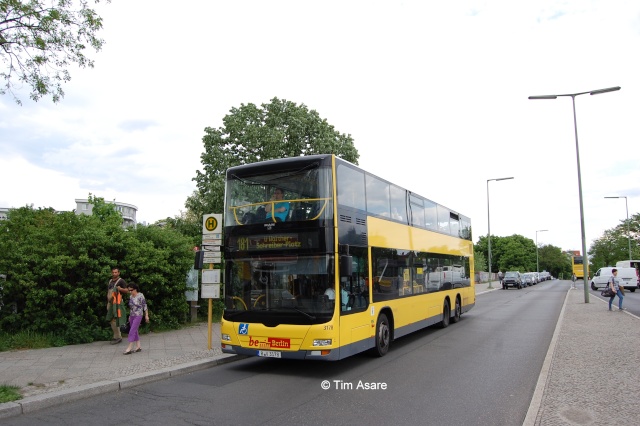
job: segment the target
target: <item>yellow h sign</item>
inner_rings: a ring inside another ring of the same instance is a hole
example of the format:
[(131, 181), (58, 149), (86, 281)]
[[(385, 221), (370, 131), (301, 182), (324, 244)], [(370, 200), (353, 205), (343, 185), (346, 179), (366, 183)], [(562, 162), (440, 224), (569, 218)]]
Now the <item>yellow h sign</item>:
[(221, 228), (222, 214), (208, 214), (203, 216), (203, 229), (202, 231), (203, 235), (206, 234), (221, 233)]

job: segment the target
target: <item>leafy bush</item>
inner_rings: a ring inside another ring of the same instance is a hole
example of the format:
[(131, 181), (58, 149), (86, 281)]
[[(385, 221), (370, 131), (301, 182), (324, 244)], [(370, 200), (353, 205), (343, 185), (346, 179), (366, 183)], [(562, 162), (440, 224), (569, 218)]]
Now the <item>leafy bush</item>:
[(77, 215), (72, 212), (57, 213), (52, 209), (35, 209), (28, 207), (10, 210), (7, 220), (0, 221), (0, 273), (7, 275), (0, 296), (4, 306), (0, 306), (0, 329), (8, 333), (53, 333), (68, 344), (82, 343), (109, 339), (110, 328), (106, 320), (106, 287), (112, 267), (118, 267), (124, 280), (136, 282), (146, 297), (152, 317), (151, 328), (166, 329), (177, 329), (189, 310), (185, 297), (186, 275), (193, 262), (192, 244), (188, 238), (171, 229), (144, 226), (123, 229), (121, 215), (100, 198), (92, 198), (93, 216)]

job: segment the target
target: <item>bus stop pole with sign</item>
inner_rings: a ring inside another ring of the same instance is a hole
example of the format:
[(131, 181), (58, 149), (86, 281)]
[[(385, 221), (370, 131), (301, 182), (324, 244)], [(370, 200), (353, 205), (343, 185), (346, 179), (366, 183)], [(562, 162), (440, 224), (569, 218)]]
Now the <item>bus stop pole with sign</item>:
[(208, 348), (210, 351), (212, 344), (212, 305), (213, 299), (220, 299), (220, 287), (221, 283), (220, 276), (221, 269), (213, 269), (213, 264), (210, 264), (210, 269), (202, 271), (202, 284), (201, 297), (209, 299), (208, 308)]
[[(221, 259), (215, 256), (212, 258), (205, 259), (205, 263), (209, 263), (209, 270), (202, 270), (202, 298), (208, 298), (208, 350), (212, 350), (212, 303), (214, 298), (220, 299), (220, 269), (214, 269), (214, 263), (220, 263)], [(202, 241), (202, 248), (214, 249), (214, 247), (218, 249), (221, 244), (221, 232), (222, 214), (207, 214), (203, 216)]]

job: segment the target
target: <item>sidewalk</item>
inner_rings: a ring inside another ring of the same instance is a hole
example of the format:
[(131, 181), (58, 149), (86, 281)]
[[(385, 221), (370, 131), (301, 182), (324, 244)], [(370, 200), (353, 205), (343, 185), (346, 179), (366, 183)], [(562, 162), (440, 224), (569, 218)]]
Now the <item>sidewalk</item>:
[[(555, 280), (550, 285), (561, 285), (567, 289), (565, 302), (525, 421), (526, 425), (604, 424), (637, 424), (637, 416), (634, 409), (640, 390), (639, 354), (640, 344), (640, 318), (627, 313), (609, 312), (606, 304), (593, 295), (589, 304), (585, 304), (583, 290), (568, 290), (571, 282)], [(207, 350), (208, 328), (206, 323), (174, 331), (141, 335), (142, 351), (125, 357), (122, 353), (126, 347), (126, 339), (116, 345), (103, 342), (44, 349), (0, 352), (0, 384), (13, 384), (21, 387), (25, 398), (12, 403), (0, 404), (0, 418), (17, 415), (107, 392), (119, 390), (232, 361), (239, 357), (221, 353), (219, 324), (212, 324), (212, 350)], [(486, 283), (476, 285), (476, 295), (499, 289), (499, 283), (491, 282), (493, 289)], [(602, 407), (605, 394), (615, 403)]]
[[(637, 401), (640, 394), (640, 318), (627, 312), (618, 312), (617, 307), (618, 299), (614, 299), (614, 311), (608, 311), (608, 303), (591, 294), (589, 303), (584, 303), (584, 291), (580, 285), (577, 290), (569, 290), (553, 337), (538, 382), (524, 425), (565, 425), (569, 424), (588, 425), (638, 425)], [(559, 285), (570, 287), (570, 281), (561, 281)]]
[(236, 355), (222, 354), (220, 347), (220, 331), (218, 323), (212, 324), (211, 350), (207, 350), (208, 342), (208, 327), (205, 322), (179, 330), (157, 333), (151, 333), (140, 336), (142, 351), (126, 356), (122, 355), (127, 346), (126, 336), (120, 344), (112, 345), (108, 342), (97, 342), (53, 348), (0, 352), (0, 384), (21, 386), (24, 399), (15, 402), (0, 404), (0, 418), (21, 414), (107, 392), (113, 391), (202, 369), (237, 359)]

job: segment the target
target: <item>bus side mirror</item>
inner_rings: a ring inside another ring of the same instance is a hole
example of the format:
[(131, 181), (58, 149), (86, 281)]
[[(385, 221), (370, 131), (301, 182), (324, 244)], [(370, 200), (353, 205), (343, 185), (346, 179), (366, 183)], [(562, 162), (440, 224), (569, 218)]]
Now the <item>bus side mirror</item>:
[(352, 264), (352, 256), (348, 255), (341, 255), (340, 258), (340, 276), (343, 277), (347, 276), (351, 276), (353, 271)]

